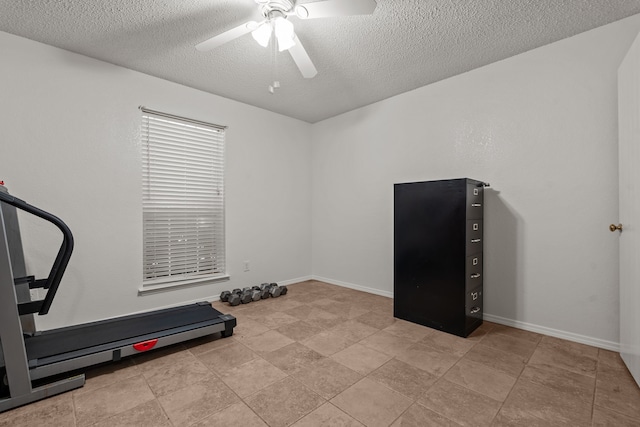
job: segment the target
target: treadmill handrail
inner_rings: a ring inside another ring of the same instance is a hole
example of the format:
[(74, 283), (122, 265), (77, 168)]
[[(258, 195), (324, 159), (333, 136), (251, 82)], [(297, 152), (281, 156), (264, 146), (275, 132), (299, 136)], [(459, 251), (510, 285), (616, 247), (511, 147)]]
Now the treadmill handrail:
[(40, 315), (46, 315), (49, 310), (72, 254), (74, 245), (73, 236), (68, 226), (59, 218), (22, 200), (1, 191), (0, 192), (0, 201), (7, 203), (19, 209), (43, 219), (55, 225), (63, 233), (63, 241), (47, 278), (45, 288), (47, 292), (38, 313)]

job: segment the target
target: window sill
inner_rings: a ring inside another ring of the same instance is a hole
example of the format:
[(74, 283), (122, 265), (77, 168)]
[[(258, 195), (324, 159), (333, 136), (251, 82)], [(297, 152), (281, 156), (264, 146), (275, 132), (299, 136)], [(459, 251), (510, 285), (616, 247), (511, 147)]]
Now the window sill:
[(138, 295), (145, 295), (155, 293), (175, 290), (188, 287), (196, 286), (229, 280), (231, 276), (227, 275), (213, 277), (207, 276), (199, 277), (176, 281), (168, 281), (144, 284), (138, 291)]

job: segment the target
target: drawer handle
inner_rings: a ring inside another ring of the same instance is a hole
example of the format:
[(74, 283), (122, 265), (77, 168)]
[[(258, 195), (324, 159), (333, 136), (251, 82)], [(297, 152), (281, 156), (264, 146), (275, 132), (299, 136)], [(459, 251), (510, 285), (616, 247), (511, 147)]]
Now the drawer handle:
[(479, 239), (471, 239), (471, 241), (469, 242), (473, 243), (477, 243), (481, 242), (481, 239), (477, 238)]
[(481, 274), (479, 273), (473, 273), (475, 274), (471, 274), (470, 277), (471, 279), (475, 279), (480, 278)]
[(479, 203), (472, 203), (472, 205), (470, 206), (475, 207), (479, 207), (483, 206)]
[(475, 314), (481, 311), (480, 307), (475, 306), (477, 307), (472, 307), (470, 311), (470, 314)]

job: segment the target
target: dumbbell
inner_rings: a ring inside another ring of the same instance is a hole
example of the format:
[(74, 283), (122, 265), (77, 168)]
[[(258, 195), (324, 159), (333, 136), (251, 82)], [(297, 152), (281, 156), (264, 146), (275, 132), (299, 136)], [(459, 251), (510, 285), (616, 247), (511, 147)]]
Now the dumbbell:
[(276, 285), (275, 286), (271, 286), (269, 292), (271, 296), (271, 297), (276, 298), (282, 295), (282, 288)]
[(253, 289), (251, 293), (252, 301), (259, 301), (262, 297), (262, 291), (259, 289)]
[(232, 292), (229, 297), (228, 300), (229, 304), (232, 306), (236, 306), (240, 304), (241, 302), (241, 294), (239, 293)]
[(220, 301), (225, 302), (227, 302), (228, 301), (230, 296), (231, 296), (231, 292), (229, 291), (223, 291), (220, 295)]
[(253, 301), (252, 298), (252, 292), (251, 288), (246, 289), (248, 290), (243, 291), (241, 295), (240, 294), (241, 300), (241, 301), (243, 304), (247, 304)]
[(270, 297), (269, 288), (270, 290), (270, 285), (267, 283), (263, 283), (259, 286), (261, 293), (261, 297), (262, 299), (266, 299)]
[(283, 296), (287, 294), (288, 290), (287, 286), (281, 286), (281, 291), (280, 295)]

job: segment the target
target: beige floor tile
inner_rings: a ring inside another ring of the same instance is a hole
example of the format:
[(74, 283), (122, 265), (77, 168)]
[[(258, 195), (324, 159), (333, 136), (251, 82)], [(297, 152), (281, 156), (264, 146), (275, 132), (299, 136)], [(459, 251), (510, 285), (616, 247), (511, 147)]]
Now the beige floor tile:
[(357, 342), (379, 331), (379, 329), (373, 327), (360, 322), (356, 320), (348, 320), (341, 323), (330, 329), (330, 331), (343, 335), (348, 340), (353, 342)]
[(188, 351), (184, 351), (176, 353), (162, 359), (163, 363), (159, 364), (146, 364), (140, 369), (148, 384), (156, 397), (162, 396), (192, 385), (194, 383), (202, 381), (211, 381), (216, 377), (198, 358)]
[(288, 374), (292, 374), (301, 369), (305, 369), (313, 363), (324, 358), (324, 356), (319, 353), (300, 343), (296, 342), (272, 352), (262, 355), (267, 361), (281, 370)]
[(437, 378), (425, 371), (403, 362), (396, 359), (392, 359), (369, 375), (368, 377), (414, 400), (420, 397), (436, 382)]
[(304, 345), (325, 356), (330, 356), (346, 348), (355, 343), (356, 342), (352, 339), (339, 332), (335, 332), (331, 330), (325, 330), (302, 342)]
[(449, 353), (459, 357), (461, 357), (469, 351), (475, 344), (475, 342), (447, 333), (439, 331), (435, 331), (424, 338), (420, 342), (437, 350)]
[(608, 367), (620, 369), (627, 368), (619, 353), (607, 350), (602, 349), (598, 349), (598, 369)]
[(542, 338), (542, 335), (540, 334), (499, 324), (494, 324), (491, 329), (491, 334), (495, 334), (495, 333), (509, 336), (520, 339), (529, 341), (538, 344)]
[(390, 427), (456, 427), (460, 425), (432, 411), (417, 403), (414, 403), (411, 407), (404, 412)]
[(364, 378), (332, 399), (331, 403), (362, 423), (369, 427), (382, 426), (388, 426), (408, 408), (412, 404), (412, 400), (368, 378)]
[(156, 399), (143, 404), (95, 424), (91, 427), (127, 427), (131, 426), (142, 427), (171, 427), (171, 423)]
[(516, 377), (519, 376), (524, 368), (526, 362), (526, 358), (515, 354), (506, 352), (484, 345), (482, 340), (465, 354), (464, 359), (480, 363)]
[(393, 356), (371, 349), (360, 344), (357, 343), (345, 349), (332, 355), (331, 358), (351, 369), (363, 375), (366, 375), (378, 368), (391, 359)]
[(480, 343), (487, 346), (503, 351), (515, 354), (522, 357), (526, 360), (528, 360), (536, 349), (537, 343), (527, 340), (513, 337), (508, 335), (498, 334), (487, 334), (481, 341)]
[(459, 358), (453, 354), (437, 350), (424, 344), (417, 343), (396, 357), (397, 359), (427, 372), (437, 377), (439, 377), (446, 373), (454, 364), (458, 362)]
[(618, 427), (636, 427), (640, 426), (640, 418), (632, 418), (625, 415), (596, 405), (593, 412), (593, 427), (609, 427), (613, 426)]
[(275, 309), (282, 312), (304, 304), (298, 300), (294, 299), (288, 293), (284, 296), (275, 298), (271, 298), (268, 300), (273, 307)]
[(595, 378), (575, 373), (564, 369), (549, 365), (527, 365), (519, 378), (549, 387), (559, 392), (568, 394), (589, 402), (593, 401), (595, 389)]
[(290, 295), (292, 296), (287, 295), (291, 299), (301, 303), (302, 304), (308, 304), (312, 303), (318, 299), (318, 294), (314, 292), (310, 292), (308, 293), (297, 293)]
[(568, 393), (560, 392), (551, 388), (522, 379), (519, 379), (514, 386), (502, 409), (525, 418), (527, 413), (548, 423), (567, 423), (575, 425), (584, 425), (591, 421), (592, 403), (583, 400)]
[(309, 322), (303, 321), (298, 321), (283, 326), (276, 329), (278, 332), (290, 338), (295, 341), (303, 341), (310, 338), (318, 333), (323, 331), (324, 329), (317, 326)]
[[(215, 333), (193, 340), (184, 343), (185, 346), (192, 354), (197, 355), (222, 347), (230, 344), (234, 342), (234, 338), (232, 337), (222, 338), (220, 333)], [(238, 331), (238, 325), (234, 329), (234, 336)]]
[(248, 319), (239, 320), (237, 325), (234, 329), (233, 337), (241, 339), (259, 335), (269, 331), (270, 328), (260, 322), (247, 318)]
[(415, 343), (423, 339), (436, 331), (425, 326), (399, 319), (396, 319), (396, 322), (389, 326), (383, 329), (386, 332), (405, 339)]
[(540, 342), (540, 346), (545, 347), (558, 349), (562, 349), (572, 354), (581, 354), (587, 357), (594, 359), (598, 358), (599, 349), (595, 347), (550, 336), (543, 336)]
[(326, 403), (321, 406), (295, 423), (292, 427), (315, 427), (322, 426), (345, 427), (364, 427), (363, 425), (330, 403)]
[(486, 396), (475, 392), (441, 378), (418, 402), (429, 409), (464, 426), (470, 426), (477, 427), (490, 425), (495, 416), (500, 408), (501, 403)]
[(263, 421), (245, 404), (241, 402), (232, 405), (191, 425), (190, 427), (224, 427), (228, 426), (249, 427), (267, 427), (267, 424)]
[(287, 310), (286, 313), (300, 320), (304, 320), (318, 327), (325, 329), (331, 328), (343, 322), (346, 319), (338, 316), (316, 307), (307, 305), (303, 305), (290, 310)]
[(595, 405), (609, 409), (623, 414), (633, 418), (640, 418), (640, 388), (626, 368), (620, 369), (608, 366), (604, 366), (599, 370), (596, 382), (596, 386)]
[[(491, 425), (493, 427), (551, 427), (549, 426), (577, 427), (566, 421), (557, 419), (552, 422), (536, 417), (533, 413), (522, 410), (514, 406), (510, 407), (503, 407), (497, 415)], [(585, 427), (588, 425), (582, 425)]]
[(35, 426), (58, 427), (66, 427), (75, 425), (74, 408), (72, 393), (66, 393), (43, 400), (38, 401), (29, 405), (14, 409), (0, 414), (0, 427), (31, 427)]
[(517, 378), (494, 369), (482, 364), (465, 359), (462, 359), (447, 372), (444, 378), (452, 382), (484, 395), (498, 401), (503, 402), (506, 398), (515, 383)]
[[(321, 297), (308, 304), (327, 311), (327, 308), (345, 306), (350, 304), (328, 297)], [(340, 317), (345, 317), (343, 316), (337, 315)], [(335, 310), (338, 311), (340, 310)]]
[(376, 311), (369, 311), (355, 318), (355, 320), (373, 327), (377, 329), (383, 329), (393, 325), (396, 321), (392, 314), (385, 313), (381, 313)]
[(356, 319), (361, 316), (371, 311), (369, 307), (362, 306), (358, 303), (351, 303), (344, 312), (338, 313), (338, 315), (344, 317), (348, 319)]
[(176, 392), (163, 396), (158, 399), (165, 412), (173, 424), (177, 426), (186, 426), (203, 419), (240, 401), (237, 395), (219, 379), (218, 379), (207, 382), (200, 382)]
[(284, 312), (278, 311), (265, 314), (255, 314), (257, 315), (250, 314), (249, 316), (251, 320), (258, 322), (270, 329), (276, 329), (282, 326), (298, 321), (299, 319), (291, 315)]
[(370, 310), (358, 302), (353, 304), (354, 299), (350, 298), (344, 298), (347, 302), (336, 301), (335, 299), (325, 299), (321, 300), (321, 304), (316, 304), (319, 308), (342, 318), (349, 319), (353, 319), (366, 313)]
[(81, 395), (74, 395), (74, 401), (76, 413), (76, 419), (78, 426), (84, 426), (92, 424), (133, 408), (144, 403), (156, 399), (143, 376), (138, 376), (129, 378)]
[(300, 370), (293, 375), (294, 378), (319, 395), (326, 399), (330, 399), (361, 379), (362, 375), (329, 358), (325, 358), (310, 365), (305, 369)]
[(495, 325), (487, 322), (483, 322), (480, 326), (471, 333), (466, 339), (470, 341), (477, 342), (482, 340), (486, 335), (490, 333), (494, 326)]
[(115, 363), (111, 363), (106, 365), (97, 366), (89, 369), (85, 372), (86, 381), (84, 386), (73, 391), (73, 394), (80, 395), (117, 382), (129, 378), (140, 375), (140, 371), (131, 358)]
[(409, 340), (406, 338), (395, 335), (384, 330), (382, 330), (360, 341), (360, 344), (372, 349), (392, 356), (396, 356), (403, 353), (413, 345), (413, 341)]
[(219, 377), (235, 392), (242, 398), (246, 397), (256, 392), (273, 383), (285, 378), (287, 374), (261, 358), (256, 358), (254, 360), (227, 370), (222, 370)]
[(234, 367), (250, 361), (258, 357), (256, 353), (244, 345), (236, 341), (231, 344), (201, 354), (196, 357), (210, 369), (218, 373), (220, 373), (232, 367)]
[(257, 353), (261, 354), (273, 351), (293, 343), (295, 341), (288, 337), (274, 330), (270, 330), (259, 335), (243, 338), (235, 338), (240, 342), (248, 347)]
[(529, 360), (529, 365), (546, 365), (555, 366), (569, 371), (588, 376), (595, 377), (597, 365), (597, 358), (585, 353), (581, 352), (580, 349), (569, 346), (553, 345), (554, 346), (543, 345), (544, 339)]
[(264, 389), (245, 399), (246, 404), (262, 418), (271, 427), (278, 427), (290, 425), (301, 418), (310, 413), (324, 403), (324, 399), (292, 378), (288, 377)]

